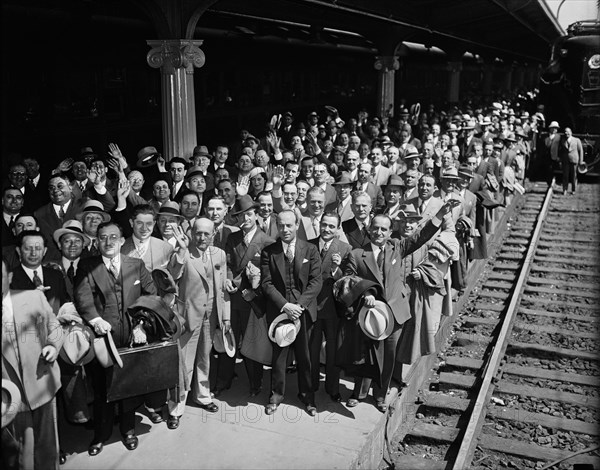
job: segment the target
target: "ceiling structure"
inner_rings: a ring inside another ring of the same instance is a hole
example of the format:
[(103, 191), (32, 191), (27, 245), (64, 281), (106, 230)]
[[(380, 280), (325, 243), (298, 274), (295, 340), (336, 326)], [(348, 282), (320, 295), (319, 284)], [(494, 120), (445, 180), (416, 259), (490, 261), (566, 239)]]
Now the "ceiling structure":
[[(4, 18), (14, 18), (15, 14), (34, 25), (38, 18), (51, 18), (57, 23), (80, 18), (86, 22), (118, 23), (129, 22), (135, 30), (153, 31), (158, 39), (184, 39), (180, 37), (166, 37), (163, 14), (168, 24), (179, 10), (195, 15), (192, 21), (188, 21), (187, 28), (193, 28), (194, 39), (216, 36), (252, 41), (271, 40), (322, 47), (353, 48), (378, 55), (393, 55), (402, 41), (438, 47), (451, 56), (461, 57), (465, 52), (479, 55), (488, 60), (499, 59), (510, 61), (545, 63), (548, 59), (551, 45), (564, 32), (543, 0), (230, 0), (3, 0)], [(186, 24), (172, 30), (186, 31)]]

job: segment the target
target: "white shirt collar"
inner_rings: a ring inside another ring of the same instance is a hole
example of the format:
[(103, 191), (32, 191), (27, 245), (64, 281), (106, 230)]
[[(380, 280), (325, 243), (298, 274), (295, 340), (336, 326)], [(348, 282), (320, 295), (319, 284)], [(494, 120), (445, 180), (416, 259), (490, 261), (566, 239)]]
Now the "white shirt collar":
[(327, 251), (328, 250), (333, 240), (333, 239), (330, 240), (326, 242), (321, 238), (319, 238), (319, 250), (322, 251), (325, 247)]
[[(282, 241), (282, 245), (284, 254), (287, 252), (288, 248), (288, 244)], [(296, 237), (289, 245), (290, 246), (291, 246), (293, 251), (295, 252)]]
[[(71, 201), (70, 199), (69, 201), (62, 205), (63, 211), (66, 213), (70, 205)], [(53, 203), (53, 207), (56, 213), (58, 214), (60, 210), (61, 206)]]
[(65, 273), (69, 268), (72, 261), (75, 271), (77, 270), (79, 261), (80, 261), (80, 258), (78, 258), (74, 260), (70, 260), (66, 258), (63, 255), (62, 260), (62, 264), (65, 270)]
[(38, 174), (36, 177), (31, 180), (31, 182), (36, 188), (38, 184), (41, 176), (41, 174)]
[(244, 234), (244, 241), (248, 244), (249, 244), (255, 235), (256, 232), (258, 228), (256, 225), (251, 231), (246, 234)]
[(361, 229), (364, 227), (364, 228), (368, 228), (369, 226), (370, 221), (370, 217), (367, 217), (364, 222), (362, 222), (355, 218), (358, 228)]
[(6, 224), (9, 225), (11, 217), (14, 217), (13, 221), (15, 221), (19, 214), (13, 215), (8, 214), (5, 212), (3, 212), (3, 216)]
[(145, 246), (149, 245), (150, 241), (150, 237), (147, 239), (143, 241), (139, 239), (134, 235), (132, 235), (132, 238), (135, 246)]
[(382, 247), (380, 247), (372, 243), (370, 243), (375, 259), (376, 261), (378, 256), (380, 251), (381, 251)]
[[(33, 270), (23, 265), (21, 265), (23, 269), (32, 282), (33, 282), (33, 276), (34, 278)], [(44, 279), (42, 266), (37, 267), (35, 270), (43, 285)]]
[[(113, 263), (120, 272), (120, 270), (121, 259), (120, 254), (116, 254), (118, 255), (113, 258), (112, 257)], [(106, 257), (102, 256), (102, 259), (107, 269), (110, 269), (111, 261), (111, 259)]]

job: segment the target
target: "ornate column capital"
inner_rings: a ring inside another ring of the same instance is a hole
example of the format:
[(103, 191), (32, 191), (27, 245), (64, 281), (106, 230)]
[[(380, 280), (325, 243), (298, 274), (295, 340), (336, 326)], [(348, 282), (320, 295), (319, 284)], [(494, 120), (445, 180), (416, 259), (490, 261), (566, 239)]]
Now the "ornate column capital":
[(382, 72), (386, 72), (398, 70), (400, 67), (400, 63), (397, 56), (378, 56), (375, 58), (374, 67), (375, 69)]
[(202, 67), (205, 62), (205, 55), (199, 47), (204, 42), (201, 40), (148, 40), (147, 43), (152, 48), (148, 53), (146, 58), (149, 65), (154, 68), (161, 68), (162, 72), (166, 74), (173, 74), (177, 68), (184, 68), (188, 74), (193, 74), (193, 69)]

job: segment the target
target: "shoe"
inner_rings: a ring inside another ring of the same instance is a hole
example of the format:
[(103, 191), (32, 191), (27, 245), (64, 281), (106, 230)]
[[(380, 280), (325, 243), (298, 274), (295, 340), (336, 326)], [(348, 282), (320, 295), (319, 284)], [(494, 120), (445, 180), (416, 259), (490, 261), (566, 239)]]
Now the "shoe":
[(386, 412), (388, 407), (386, 403), (382, 400), (378, 400), (376, 403), (376, 407), (381, 413), (385, 413)]
[(64, 465), (66, 463), (67, 459), (67, 455), (64, 451), (60, 450), (59, 455), (59, 463), (60, 465)]
[(331, 394), (329, 395), (332, 401), (335, 402), (340, 403), (342, 400), (342, 398), (340, 394), (338, 393), (336, 394)]
[(203, 409), (207, 411), (207, 412), (214, 413), (218, 412), (219, 408), (214, 402), (212, 402), (208, 404), (204, 404), (198, 403), (198, 406)]
[(152, 423), (157, 424), (163, 422), (164, 420), (161, 414), (161, 413), (154, 411), (149, 411), (148, 409), (149, 413), (149, 419), (150, 419)]
[(272, 403), (274, 404), (269, 404), (265, 406), (265, 414), (270, 415), (274, 414), (277, 409), (279, 405)]
[(251, 389), (250, 392), (249, 396), (251, 397), (255, 397), (259, 395), (262, 391), (262, 388), (257, 388), (255, 389)]
[(359, 403), (363, 401), (363, 399), (359, 399), (352, 397), (350, 397), (347, 401), (346, 406), (350, 408), (353, 407), (357, 406)]
[(313, 404), (307, 404), (305, 408), (307, 413), (312, 417), (316, 416), (317, 412), (317, 409), (315, 405)]
[(135, 450), (138, 446), (138, 438), (134, 435), (136, 434), (128, 434), (124, 436), (123, 437), (123, 443), (125, 447), (129, 450)]
[(167, 422), (167, 426), (168, 428), (173, 430), (178, 428), (180, 423), (180, 416), (169, 415)]
[(95, 456), (102, 452), (103, 448), (103, 442), (92, 442), (88, 448), (88, 454), (91, 456)]

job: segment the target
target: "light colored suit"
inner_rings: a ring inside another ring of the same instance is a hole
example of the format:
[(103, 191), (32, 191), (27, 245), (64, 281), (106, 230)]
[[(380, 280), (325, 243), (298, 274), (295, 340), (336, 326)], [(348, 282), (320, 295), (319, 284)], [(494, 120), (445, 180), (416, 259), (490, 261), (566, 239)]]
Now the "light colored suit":
[(372, 181), (376, 186), (381, 186), (386, 185), (391, 174), (391, 170), (388, 168), (380, 164), (375, 169), (376, 174)]
[(133, 238), (129, 237), (125, 241), (121, 249), (121, 253), (132, 258), (141, 259), (144, 263), (147, 270), (151, 272), (155, 269), (160, 268), (166, 268), (174, 251), (173, 246), (167, 242), (154, 237), (150, 237), (149, 245), (145, 253), (140, 257), (135, 245)]
[[(432, 196), (423, 211), (421, 211), (422, 200), (418, 196), (403, 202), (407, 205), (413, 205), (414, 207), (420, 214), (423, 217), (419, 224), (419, 227), (423, 227), (427, 222), (433, 218), (444, 204), (441, 198), (436, 196)], [(441, 226), (441, 230), (455, 232), (455, 228), (452, 215), (452, 211), (443, 217)]]

